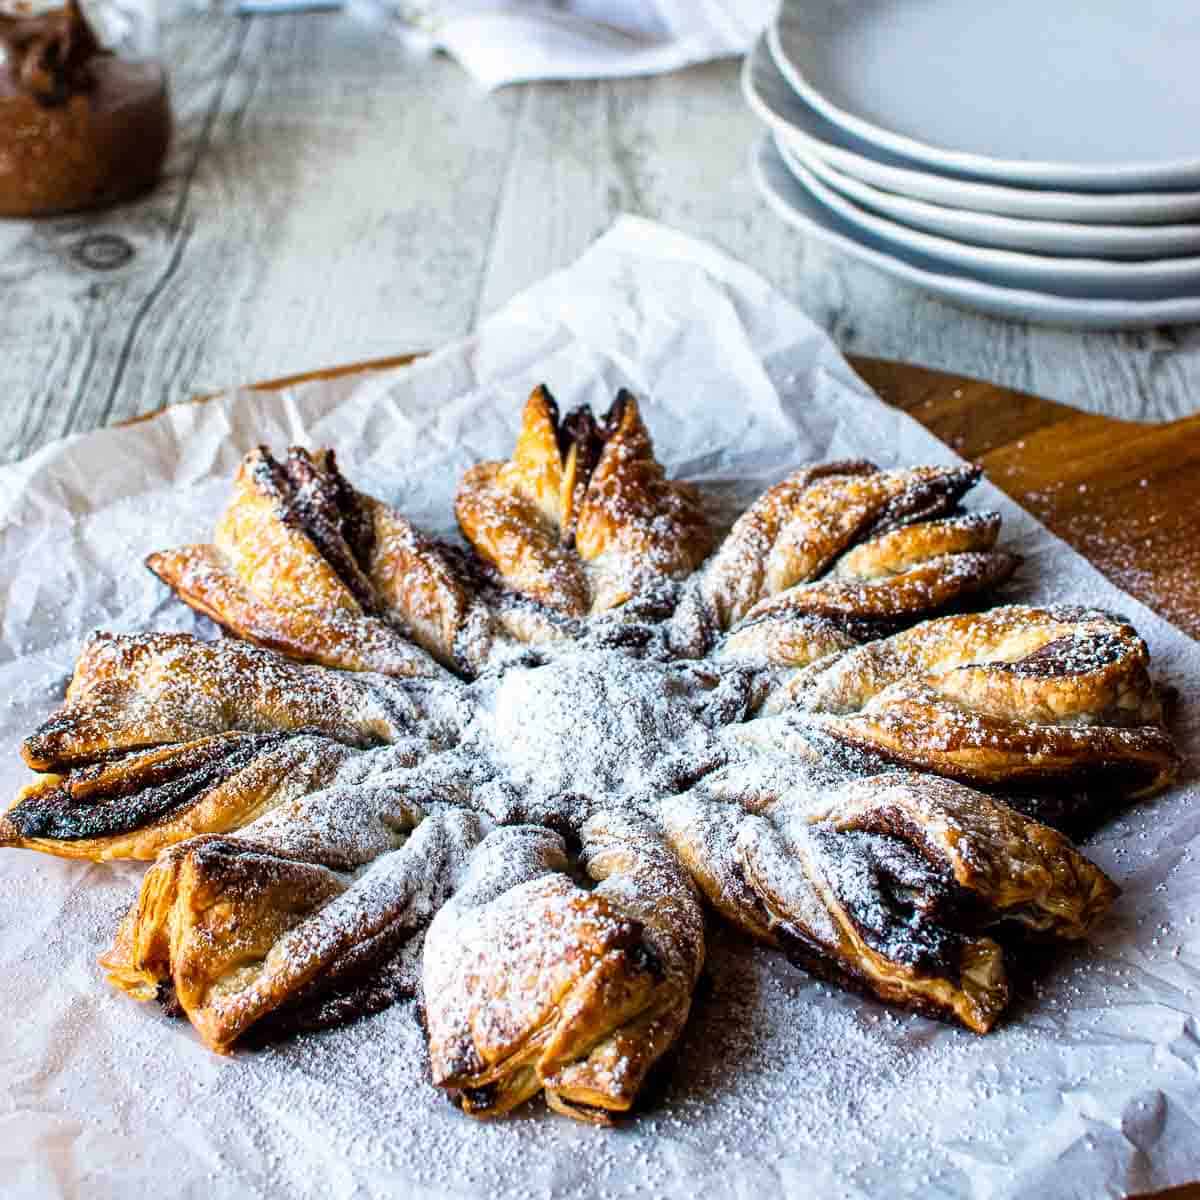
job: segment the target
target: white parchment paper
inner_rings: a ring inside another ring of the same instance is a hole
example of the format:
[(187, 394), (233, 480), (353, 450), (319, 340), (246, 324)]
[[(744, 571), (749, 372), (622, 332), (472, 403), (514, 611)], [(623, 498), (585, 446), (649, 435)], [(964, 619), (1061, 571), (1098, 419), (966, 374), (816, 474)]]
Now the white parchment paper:
[[(7, 1197), (479, 1196), (502, 1197), (1114, 1196), (1200, 1178), (1200, 809), (1192, 782), (1109, 823), (1087, 850), (1126, 890), (1090, 946), (1064, 952), (1001, 1028), (985, 1039), (838, 992), (720, 930), (711, 937), (708, 972), (675, 1066), (647, 1114), (612, 1132), (577, 1125), (536, 1108), (492, 1125), (465, 1119), (428, 1084), (421, 1030), (405, 1006), (339, 1031), (222, 1059), (202, 1048), (188, 1026), (109, 990), (94, 964), (135, 891), (142, 868), (64, 862), (20, 851), (0, 851), (0, 1193)], [(451, 497), (461, 470), (477, 458), (507, 455), (530, 386), (545, 379), (563, 404), (605, 407), (620, 384), (645, 397), (648, 422), (667, 467), (702, 484), (730, 510), (807, 459), (854, 454), (887, 464), (954, 460), (951, 450), (867, 392), (820, 330), (756, 276), (707, 247), (645, 222), (624, 219), (573, 266), (518, 297), (475, 336), (409, 369), (173, 408), (152, 421), (63, 441), (0, 473), (0, 782), (9, 796), (25, 778), (15, 747), (57, 704), (81, 639), (94, 627), (206, 629), (139, 565), (147, 551), (207, 536), (238, 458), (255, 443), (333, 445), (351, 479), (439, 533), (452, 532)], [(1194, 762), (1200, 749), (1200, 647), (1115, 588), (989, 485), (971, 499), (1004, 510), (1005, 541), (1028, 559), (1008, 598), (1093, 603), (1126, 613), (1149, 639), (1159, 675), (1183, 694), (1177, 734)]]

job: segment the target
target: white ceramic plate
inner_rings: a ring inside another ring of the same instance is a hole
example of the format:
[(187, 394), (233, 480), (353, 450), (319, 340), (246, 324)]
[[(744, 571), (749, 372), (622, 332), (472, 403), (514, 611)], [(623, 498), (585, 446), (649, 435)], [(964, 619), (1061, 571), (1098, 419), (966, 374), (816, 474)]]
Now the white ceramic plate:
[(1200, 254), (1200, 224), (1144, 225), (1099, 225), (1017, 218), (953, 208), (913, 199), (874, 187), (836, 169), (816, 155), (785, 143), (788, 153), (804, 164), (820, 181), (867, 210), (922, 231), (981, 246), (1045, 254), (1140, 260)]
[(919, 254), (889, 245), (846, 222), (817, 202), (789, 171), (769, 136), (762, 138), (752, 158), (752, 174), (766, 201), (783, 219), (806, 234), (892, 276), (949, 301), (996, 316), (1051, 325), (1098, 328), (1137, 328), (1200, 321), (1200, 296), (1151, 301), (1083, 299), (1034, 290), (1002, 287)]
[(919, 231), (868, 211), (824, 184), (785, 147), (780, 151), (787, 166), (814, 198), (845, 221), (882, 241), (942, 262), (954, 269), (966, 269), (980, 278), (1004, 287), (1026, 287), (1084, 299), (1095, 298), (1152, 300), (1189, 296), (1200, 298), (1200, 257), (1195, 256), (1126, 262), (1098, 259), (1034, 254), (972, 245)]
[(815, 155), (843, 172), (879, 188), (929, 202), (975, 211), (1027, 218), (1090, 223), (1177, 223), (1200, 219), (1200, 190), (1171, 192), (1091, 193), (1023, 188), (976, 182), (944, 175), (884, 149), (871, 146), (829, 121), (795, 94), (773, 58), (763, 38), (743, 63), (742, 87), (750, 107), (796, 150), (807, 157)]
[(786, 0), (769, 34), (773, 51), (790, 83), (828, 118), (868, 141), (937, 167), (1010, 183), (1088, 189), (1194, 188), (1200, 185), (1200, 86), (1200, 14), (1195, 0), (896, 0)]

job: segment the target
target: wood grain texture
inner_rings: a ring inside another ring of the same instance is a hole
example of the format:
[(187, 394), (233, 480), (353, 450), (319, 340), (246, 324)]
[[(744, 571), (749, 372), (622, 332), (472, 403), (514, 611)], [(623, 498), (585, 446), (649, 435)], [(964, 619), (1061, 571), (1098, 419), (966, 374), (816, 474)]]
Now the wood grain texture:
[[(166, 26), (166, 45), (178, 131), (162, 185), (147, 199), (104, 214), (44, 222), (0, 224), (0, 388), (0, 450), (11, 460), (64, 433), (92, 428), (246, 378), (446, 340), (470, 327), (507, 154), (515, 97), (490, 97), (462, 84), (462, 73), (444, 58), (405, 60), (390, 39), (342, 15), (241, 19), (192, 15)], [(97, 235), (121, 239), (132, 256), (116, 269), (89, 269), (80, 246)]]
[[(764, 273), (852, 352), (923, 363), (1127, 419), (1171, 419), (1200, 407), (1200, 328), (1112, 334), (1040, 329), (973, 315), (915, 291), (796, 234), (770, 213), (756, 195), (746, 165), (757, 124), (740, 99), (735, 62), (714, 63), (650, 79), (524, 85), (486, 95), (448, 59), (408, 57), (395, 41), (346, 12), (237, 17), (189, 12), (166, 23), (165, 52), (180, 129), (162, 186), (142, 201), (99, 215), (0, 225), (0, 460), (12, 460), (65, 433), (87, 429), (242, 380), (439, 344), (462, 334), (523, 287), (574, 259), (621, 211), (639, 213), (711, 240)], [(112, 267), (89, 266), (88, 239), (111, 237), (132, 256)]]

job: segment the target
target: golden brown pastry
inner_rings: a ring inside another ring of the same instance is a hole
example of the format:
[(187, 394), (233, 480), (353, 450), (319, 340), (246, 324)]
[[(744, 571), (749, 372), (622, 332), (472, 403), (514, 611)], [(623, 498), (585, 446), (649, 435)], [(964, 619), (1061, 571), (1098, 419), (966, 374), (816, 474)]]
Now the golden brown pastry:
[[(347, 485), (330, 454), (248, 455), (212, 544), (153, 556), (152, 564), (189, 602), (247, 640), (207, 642), (182, 634), (96, 635), (84, 648), (62, 707), (21, 746), (37, 776), (0, 820), (0, 844), (77, 857), (155, 859), (102, 964), (115, 987), (183, 1012), (214, 1051), (353, 1019), (423, 990), (433, 1078), (471, 1115), (499, 1115), (540, 1092), (561, 1113), (598, 1122), (626, 1111), (684, 1027), (704, 955), (702, 899), (744, 931), (826, 978), (985, 1033), (1008, 1004), (1006, 953), (991, 932), (1000, 921), (1052, 938), (1082, 938), (1114, 899), (1116, 887), (1059, 834), (1013, 809), (1025, 787), (1068, 810), (1083, 779), (1141, 795), (1167, 784), (1178, 767), (1140, 637), (1120, 619), (1085, 609), (1011, 607), (935, 620), (860, 646), (1007, 577), (1016, 561), (995, 549), (1000, 518), (957, 508), (979, 473), (970, 467), (883, 471), (859, 461), (802, 470), (760, 498), (700, 572), (711, 537), (693, 492), (664, 478), (633, 399), (623, 392), (601, 424), (582, 408), (562, 419), (546, 390), (531, 396), (513, 459), (468, 471), (456, 503), (460, 524), (480, 556), (428, 541), (396, 513)], [(1002, 791), (1003, 803), (953, 780)]]
[(766, 492), (739, 518), (681, 606), (676, 640), (681, 649), (694, 642), (699, 653), (722, 631), (731, 630), (723, 653), (761, 656), (778, 665), (801, 666), (854, 640), (875, 636), (1006, 581), (1019, 563), (1015, 556), (994, 549), (1001, 525), (998, 514), (957, 512), (958, 501), (981, 477), (974, 467), (921, 467), (883, 472), (866, 461), (833, 462), (802, 470)]
[(905, 772), (849, 781), (831, 794), (803, 786), (749, 814), (698, 795), (675, 797), (661, 804), (661, 821), (669, 841), (715, 908), (756, 938), (781, 946), (795, 962), (820, 976), (920, 1012), (956, 1020), (980, 1034), (990, 1030), (1009, 1001), (1002, 947), (982, 932), (997, 921), (1012, 921), (1048, 938), (1083, 938), (1117, 896), (1116, 886), (1061, 835), (981, 793), (943, 779)]
[(703, 959), (703, 916), (692, 883), (646, 818), (608, 810), (592, 817), (582, 829), (583, 863), (596, 885), (590, 892), (572, 883), (561, 838), (537, 826), (499, 828), (482, 843), (461, 886), (431, 924), (425, 947), (424, 988), (434, 1083), (457, 1091), (464, 1111), (479, 1116), (503, 1114), (544, 1089), (549, 1105), (576, 1118), (598, 1120), (631, 1107), (648, 1071), (676, 1039), (685, 1022)]
[(153, 859), (160, 849), (198, 833), (236, 829), (271, 807), (326, 785), (355, 751), (329, 739), (303, 735), (231, 732), (127, 753), (112, 759), (37, 775), (0, 819), (0, 846), (16, 846), (61, 856), (104, 861), (114, 859)]
[(979, 785), (1008, 788), (1070, 785), (1098, 780), (1113, 796), (1142, 797), (1165, 788), (1176, 776), (1180, 757), (1164, 727), (1161, 701), (1149, 678), (1147, 646), (1130, 625), (1108, 614), (1080, 608), (1008, 606), (977, 614), (934, 619), (887, 639), (844, 652), (803, 670), (774, 705), (793, 703), (838, 741), (894, 761)]
[[(327, 879), (323, 873), (301, 871), (300, 865), (330, 868), (338, 872), (351, 872), (404, 846), (413, 830), (427, 818), (427, 810), (406, 795), (403, 770), (359, 770), (334, 784), (276, 804), (240, 828), (221, 836), (197, 836), (162, 852), (143, 879), (140, 895), (122, 924), (114, 946), (102, 960), (114, 985), (141, 999), (151, 999), (161, 987), (171, 985), (169, 940), (179, 919), (192, 902), (180, 882), (191, 883), (233, 863), (246, 885), (232, 904), (240, 911), (264, 890), (277, 867), (297, 879)], [(262, 886), (253, 885), (252, 872), (260, 871)], [(340, 894), (342, 889), (330, 883), (330, 894)]]
[(714, 649), (714, 657), (725, 659), (742, 659), (776, 666), (801, 666), (859, 645), (859, 640), (848, 632), (843, 623), (819, 615), (799, 619), (781, 619), (747, 620), (730, 632)]
[(449, 811), (423, 819), (398, 849), (382, 855), (357, 879), (320, 865), (280, 854), (269, 845), (243, 837), (199, 837), (166, 850), (146, 875), (137, 902), (121, 924), (113, 947), (100, 960), (111, 982), (137, 999), (150, 1000), (169, 993), (211, 1049), (224, 1053), (254, 1025), (284, 1007), (309, 1004), (382, 963), (422, 930), (446, 897), (454, 877), (481, 834), (480, 820), (472, 813)]
[(146, 565), (190, 605), (241, 638), (299, 659), (355, 671), (374, 671), (397, 676), (434, 676), (438, 670), (422, 650), (454, 669), (471, 672), (487, 649), (487, 618), (448, 553), (395, 511), (352, 488), (338, 470), (332, 451), (309, 452), (293, 446), (282, 464), (261, 447), (247, 455), (238, 469), (231, 501), (216, 526), (213, 542), (150, 554)]
[(360, 749), (398, 741), (416, 727), (424, 713), (419, 681), (404, 683), (298, 664), (253, 646), (229, 641), (206, 643), (184, 634), (94, 635), (84, 646), (62, 708), (22, 744), (22, 758), (38, 773), (0, 820), (0, 845), (19, 846), (68, 857), (152, 859), (162, 847), (199, 833), (216, 833), (238, 828), (268, 810), (323, 787), (353, 765)]
[(507, 587), (570, 618), (606, 611), (626, 602), (640, 590), (663, 579), (680, 579), (695, 569), (711, 549), (712, 535), (695, 490), (685, 484), (665, 479), (634, 396), (623, 390), (599, 424), (585, 406), (559, 419), (557, 405), (544, 385), (536, 388), (528, 400), (513, 457), (507, 462), (480, 462), (463, 476), (455, 504), (461, 530), (481, 557), (495, 569)]

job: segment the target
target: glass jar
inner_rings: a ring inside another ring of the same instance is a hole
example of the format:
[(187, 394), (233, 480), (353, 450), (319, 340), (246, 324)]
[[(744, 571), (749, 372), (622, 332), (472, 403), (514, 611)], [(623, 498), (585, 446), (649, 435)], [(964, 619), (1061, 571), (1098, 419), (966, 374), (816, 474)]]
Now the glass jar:
[(157, 9), (151, 0), (0, 0), (0, 217), (28, 217), (103, 207), (132, 198), (150, 188), (159, 177), (170, 139), (171, 117), (165, 75), (158, 57)]

